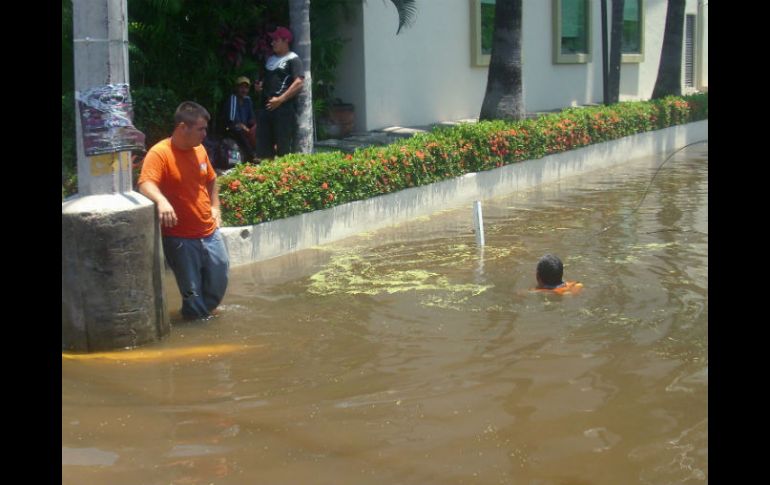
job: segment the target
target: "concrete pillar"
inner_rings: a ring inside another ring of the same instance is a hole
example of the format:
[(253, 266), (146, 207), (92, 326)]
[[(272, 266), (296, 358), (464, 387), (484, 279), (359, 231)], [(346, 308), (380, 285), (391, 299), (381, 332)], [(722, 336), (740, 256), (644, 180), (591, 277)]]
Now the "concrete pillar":
[(136, 346), (161, 339), (170, 329), (167, 308), (163, 297), (164, 275), (159, 229), (154, 204), (135, 191), (118, 195), (108, 194), (76, 198), (62, 204), (62, 348), (71, 351), (103, 351)]
[[(78, 169), (78, 195), (62, 203), (62, 349), (91, 352), (131, 347), (158, 340), (168, 333), (170, 328), (164, 296), (163, 266), (159, 229), (154, 203), (132, 189), (130, 152), (110, 153), (89, 157), (84, 154), (80, 116), (76, 114)], [(80, 92), (109, 84), (128, 83), (127, 22), (126, 0), (73, 0), (73, 32), (75, 72), (75, 89)]]

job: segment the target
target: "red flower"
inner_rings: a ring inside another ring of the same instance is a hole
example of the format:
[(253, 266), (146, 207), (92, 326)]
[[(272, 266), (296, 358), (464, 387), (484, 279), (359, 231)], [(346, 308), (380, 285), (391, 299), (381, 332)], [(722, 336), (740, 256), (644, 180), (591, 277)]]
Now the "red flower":
[(328, 185), (325, 181), (323, 184), (322, 182), (321, 188), (325, 190), (328, 189)]
[(237, 191), (239, 188), (241, 184), (242, 183), (238, 180), (233, 180), (229, 185), (230, 190), (233, 191)]

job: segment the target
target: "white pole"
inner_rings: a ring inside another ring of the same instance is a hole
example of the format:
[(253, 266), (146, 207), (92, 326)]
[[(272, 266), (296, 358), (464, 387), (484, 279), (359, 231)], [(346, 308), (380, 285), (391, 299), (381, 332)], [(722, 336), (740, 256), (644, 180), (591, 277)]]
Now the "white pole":
[(474, 227), (476, 238), (476, 242), (478, 246), (483, 247), (485, 244), (483, 224), (482, 210), (480, 201), (474, 201), (473, 210)]
[[(83, 92), (95, 87), (129, 82), (128, 55), (128, 27), (127, 0), (73, 0), (73, 54), (75, 67), (74, 78), (76, 91)], [(80, 112), (76, 101), (76, 137), (78, 165), (78, 196), (83, 196), (103, 194), (118, 194), (132, 191), (130, 151), (91, 156), (86, 156), (83, 145)]]

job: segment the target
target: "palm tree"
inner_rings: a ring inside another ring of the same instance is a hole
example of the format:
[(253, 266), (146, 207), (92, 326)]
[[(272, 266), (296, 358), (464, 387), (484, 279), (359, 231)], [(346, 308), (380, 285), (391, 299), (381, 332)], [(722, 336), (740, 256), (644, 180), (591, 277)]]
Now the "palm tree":
[(496, 0), (495, 15), (492, 46), (486, 91), (482, 105), (480, 115), (480, 120), (493, 119), (510, 119), (515, 120), (523, 118), (525, 114), (522, 95), (522, 64), (521, 60), (522, 16), (522, 0)]
[(313, 135), (312, 94), (310, 20), (309, 21), (310, 0), (289, 0), (290, 21), (295, 35), (293, 49), (301, 59), (305, 72), (305, 78), (302, 91), (297, 95), (297, 133), (295, 137), (293, 151), (301, 153), (311, 153), (313, 149)]
[(668, 0), (664, 37), (658, 73), (651, 99), (655, 99), (670, 95), (681, 95), (681, 75), (683, 32), (684, 28), (685, 0)]
[(610, 40), (609, 71), (607, 75), (607, 79), (608, 85), (606, 90), (607, 94), (607, 99), (605, 99), (605, 104), (611, 104), (619, 102), (621, 58), (622, 54), (621, 49), (623, 29), (623, 22), (624, 0), (613, 0), (611, 10), (611, 31)]

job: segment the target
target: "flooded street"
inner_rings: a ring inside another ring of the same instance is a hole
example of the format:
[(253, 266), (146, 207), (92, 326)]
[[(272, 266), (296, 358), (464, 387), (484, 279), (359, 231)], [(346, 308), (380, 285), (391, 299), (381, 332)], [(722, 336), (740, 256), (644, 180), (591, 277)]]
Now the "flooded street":
[[(483, 202), (486, 247), (476, 248), (470, 207), (441, 213), (325, 246), (231, 270), (231, 282), (218, 318), (207, 322), (179, 323), (179, 299), (172, 274), (166, 280), (173, 330), (163, 342), (125, 353), (62, 360), (62, 476), (64, 484), (154, 485), (297, 484), (489, 484), (580, 485), (706, 483), (708, 476), (708, 144), (698, 144), (677, 153), (654, 175), (666, 156), (645, 159)], [(562, 296), (532, 292), (538, 258), (549, 251), (564, 260), (566, 278), (586, 285), (580, 296)]]

